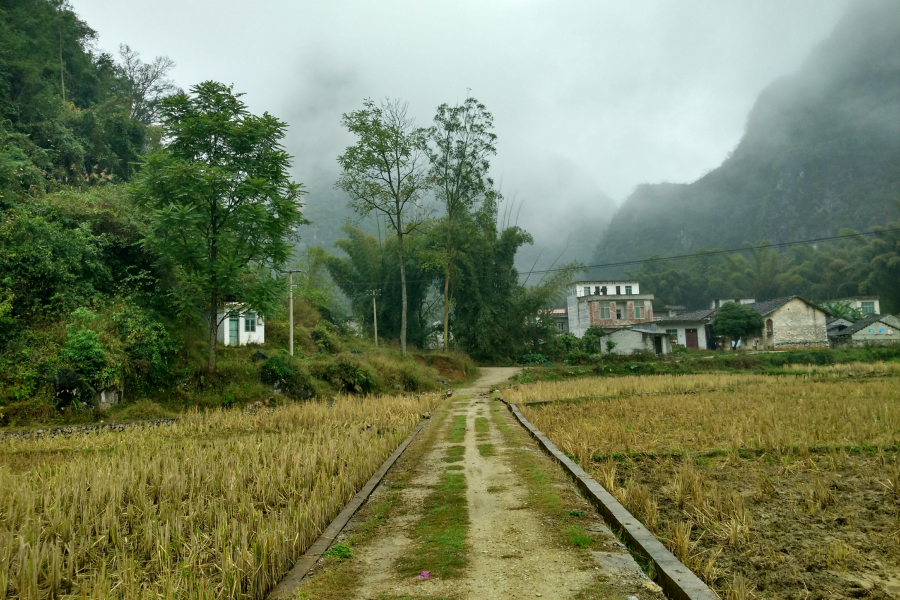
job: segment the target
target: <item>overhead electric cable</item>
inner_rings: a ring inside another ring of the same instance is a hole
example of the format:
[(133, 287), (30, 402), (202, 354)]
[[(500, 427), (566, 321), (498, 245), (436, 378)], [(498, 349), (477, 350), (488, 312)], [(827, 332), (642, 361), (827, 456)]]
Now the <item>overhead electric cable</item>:
[[(744, 247), (735, 249), (702, 251), (693, 253), (663, 257), (656, 256), (647, 258), (585, 266), (584, 270), (608, 268), (674, 260), (730, 254), (762, 249), (783, 248), (814, 243), (896, 232), (900, 232), (900, 228), (884, 228), (877, 231), (862, 232), (778, 243)], [(525, 272), (519, 272), (518, 276), (523, 276), (564, 271), (567, 268), (554, 268), (542, 270), (532, 270)], [(397, 281), (373, 281), (371, 282), (345, 282), (344, 285), (361, 286), (395, 283), (401, 283)], [(495, 278), (497, 275), (474, 275), (470, 276), (451, 277), (451, 281), (470, 279), (480, 279)], [(407, 283), (415, 283), (431, 281), (429, 279), (423, 279), (411, 280), (407, 279)]]

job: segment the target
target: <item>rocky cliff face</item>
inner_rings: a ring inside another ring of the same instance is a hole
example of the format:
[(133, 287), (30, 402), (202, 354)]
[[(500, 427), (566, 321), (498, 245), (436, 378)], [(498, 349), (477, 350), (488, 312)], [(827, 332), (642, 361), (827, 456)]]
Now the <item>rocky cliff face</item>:
[(774, 82), (760, 96), (748, 117), (745, 135), (736, 149), (720, 166), (691, 184), (640, 185), (618, 210), (597, 250), (593, 263), (601, 263), (688, 252), (703, 248), (730, 248), (765, 239), (774, 242), (813, 238), (836, 234), (843, 228), (866, 230), (897, 218), (900, 195), (900, 8), (893, 0), (874, 0), (853, 4), (831, 36), (814, 51), (797, 73)]

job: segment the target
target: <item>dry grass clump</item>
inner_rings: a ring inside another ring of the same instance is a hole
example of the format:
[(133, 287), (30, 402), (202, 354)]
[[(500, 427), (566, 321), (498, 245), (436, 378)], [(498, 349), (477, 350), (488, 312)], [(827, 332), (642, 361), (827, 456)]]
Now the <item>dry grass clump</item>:
[[(645, 453), (750, 449), (767, 451), (798, 448), (802, 450), (828, 445), (888, 445), (900, 443), (900, 386), (895, 378), (839, 379), (825, 381), (799, 376), (702, 375), (698, 376), (606, 379), (602, 378), (554, 384), (558, 394), (576, 395), (599, 389), (611, 394), (625, 390), (668, 391), (672, 393), (612, 397), (575, 403), (564, 403), (522, 407), (523, 414), (563, 450), (585, 463), (597, 455), (632, 452)], [(510, 401), (520, 401), (535, 394), (524, 387), (508, 396)], [(680, 393), (691, 388), (697, 393)]]
[(900, 362), (888, 362), (863, 362), (841, 363), (826, 366), (803, 364), (786, 364), (782, 368), (789, 371), (822, 375), (836, 375), (863, 376), (900, 374)]
[(49, 439), (0, 441), (0, 598), (36, 599), (64, 597), (109, 598), (263, 598), (423, 415), (437, 403), (437, 397), (390, 397), (364, 400), (346, 397), (337, 399), (330, 407), (323, 403), (296, 405), (250, 414), (234, 410), (187, 414), (173, 426)]

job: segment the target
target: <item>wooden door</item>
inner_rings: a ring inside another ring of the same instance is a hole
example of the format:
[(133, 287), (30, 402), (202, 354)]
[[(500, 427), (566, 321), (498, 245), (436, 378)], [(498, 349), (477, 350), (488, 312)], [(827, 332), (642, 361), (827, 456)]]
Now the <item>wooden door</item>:
[(698, 334), (697, 329), (685, 329), (686, 347), (689, 348), (699, 348), (698, 339)]
[(229, 318), (229, 340), (228, 345), (236, 346), (239, 345), (239, 318)]

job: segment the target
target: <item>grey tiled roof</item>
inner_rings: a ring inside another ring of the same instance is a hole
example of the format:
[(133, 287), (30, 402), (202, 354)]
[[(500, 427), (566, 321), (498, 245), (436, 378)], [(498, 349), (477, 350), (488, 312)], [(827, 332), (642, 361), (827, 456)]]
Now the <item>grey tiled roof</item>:
[(849, 328), (848, 327), (847, 333), (855, 333), (882, 319), (882, 315), (878, 314), (871, 314), (865, 318), (855, 323)]
[(708, 309), (702, 310), (680, 313), (670, 317), (668, 316), (662, 316), (660, 321), (677, 322), (695, 322), (704, 320), (711, 315), (715, 311)]
[(788, 296), (759, 302), (748, 305), (753, 308), (763, 316), (768, 314), (779, 308), (794, 298), (799, 298), (799, 296)]
[(833, 316), (830, 312), (798, 295), (793, 295), (754, 303), (749, 305), (763, 316), (767, 315), (774, 311), (793, 299), (798, 299), (810, 306), (814, 307), (824, 313), (825, 313), (826, 317)]

